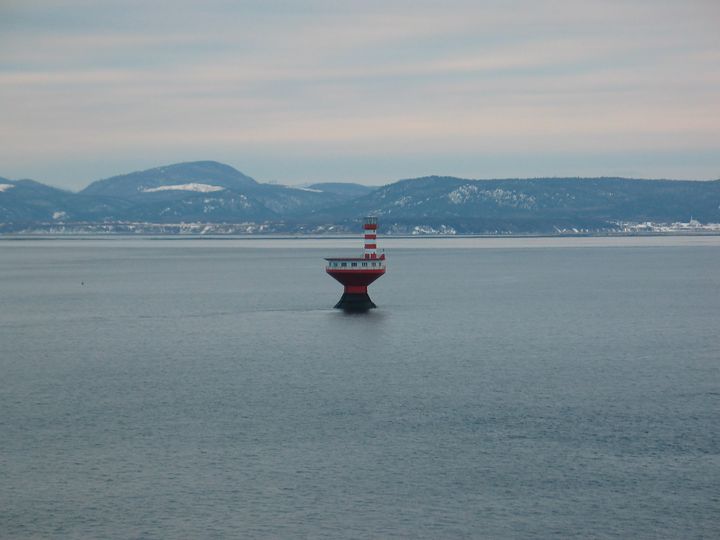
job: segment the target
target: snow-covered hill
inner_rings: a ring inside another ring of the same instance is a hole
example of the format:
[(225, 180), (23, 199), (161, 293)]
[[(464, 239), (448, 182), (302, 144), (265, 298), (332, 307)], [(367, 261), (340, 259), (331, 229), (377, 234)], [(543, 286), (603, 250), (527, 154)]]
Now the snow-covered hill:
[[(229, 166), (217, 162), (203, 161), (169, 165), (96, 181), (78, 193), (71, 193), (28, 180), (14, 181), (0, 178), (0, 222), (5, 230), (29, 229), (62, 226), (74, 230), (75, 224), (100, 224), (107, 229), (112, 224), (222, 224), (223, 230), (248, 230), (256, 232), (291, 232), (356, 231), (358, 219), (366, 215), (379, 216), (385, 231), (410, 234), (591, 232), (633, 230), (634, 224), (661, 224), (688, 223), (692, 219), (701, 223), (720, 223), (720, 180), (708, 182), (611, 178), (557, 178), (478, 180), (434, 176), (400, 181), (375, 189), (357, 184), (325, 183), (299, 187), (260, 183)], [(192, 226), (192, 230), (217, 230), (216, 226), (202, 227)], [(134, 231), (152, 226), (138, 225)], [(117, 225), (121, 231), (128, 225)]]

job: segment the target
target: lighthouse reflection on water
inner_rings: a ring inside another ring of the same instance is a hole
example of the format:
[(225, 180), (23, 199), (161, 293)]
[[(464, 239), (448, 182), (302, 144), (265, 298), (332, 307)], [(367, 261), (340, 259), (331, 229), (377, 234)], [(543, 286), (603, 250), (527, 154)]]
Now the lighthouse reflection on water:
[(368, 286), (384, 274), (386, 270), (386, 262), (385, 253), (377, 255), (377, 230), (378, 226), (376, 217), (365, 217), (364, 222), (364, 249), (362, 257), (352, 258), (326, 258), (326, 272), (335, 279), (344, 285), (344, 292), (340, 300), (334, 307), (348, 311), (365, 311), (377, 307), (370, 298), (367, 291)]

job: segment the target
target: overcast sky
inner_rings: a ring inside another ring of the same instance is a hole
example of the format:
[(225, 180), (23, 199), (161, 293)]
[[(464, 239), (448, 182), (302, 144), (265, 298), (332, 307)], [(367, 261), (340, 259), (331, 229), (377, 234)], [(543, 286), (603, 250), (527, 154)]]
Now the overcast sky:
[(68, 1), (0, 0), (0, 177), (28, 177), (75, 190), (95, 179), (180, 161), (212, 159), (228, 163), (259, 180), (294, 184), (318, 181), (356, 181), (373, 184), (435, 173), (475, 178), (528, 176), (605, 175), (703, 179), (720, 178), (720, 2), (714, 0), (537, 1), (287, 1)]

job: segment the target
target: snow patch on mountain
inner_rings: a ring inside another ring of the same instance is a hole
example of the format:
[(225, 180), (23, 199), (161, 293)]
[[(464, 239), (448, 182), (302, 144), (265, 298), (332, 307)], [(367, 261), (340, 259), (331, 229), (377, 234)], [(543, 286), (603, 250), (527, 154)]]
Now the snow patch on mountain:
[(189, 183), (185, 184), (168, 185), (151, 188), (140, 188), (140, 191), (144, 193), (150, 193), (166, 191), (188, 191), (204, 193), (222, 191), (226, 188), (223, 187), (199, 183)]
[(395, 206), (404, 207), (410, 205), (414, 199), (410, 196), (403, 196), (393, 202), (394, 207)]
[(0, 192), (3, 192), (7, 191), (12, 188), (15, 187), (14, 184), (0, 184)]
[(323, 190), (311, 188), (303, 186), (297, 186), (287, 185), (289, 186), (284, 186), (293, 189), (309, 192), (316, 193), (323, 193)]
[(536, 206), (536, 201), (535, 197), (519, 192), (497, 188), (493, 190), (489, 190), (481, 189), (476, 185), (465, 184), (448, 193), (447, 197), (452, 204), (459, 205), (474, 201), (491, 201), (500, 206), (530, 209)]

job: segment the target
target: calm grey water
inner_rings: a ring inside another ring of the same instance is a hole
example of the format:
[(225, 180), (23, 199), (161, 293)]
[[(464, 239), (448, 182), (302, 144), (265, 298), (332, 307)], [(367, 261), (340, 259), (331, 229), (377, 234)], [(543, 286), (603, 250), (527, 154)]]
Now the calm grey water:
[(389, 245), (389, 273), (370, 288), (379, 309), (364, 315), (349, 315), (330, 309), (340, 296), (340, 286), (324, 274), (322, 257), (347, 251), (361, 241), (245, 240), (16, 240), (0, 239), (0, 536), (5, 538), (218, 538), (222, 537), (475, 538), (711, 538), (720, 535), (720, 337), (720, 241), (661, 241), (551, 242), (547, 245), (516, 241), (432, 244), (409, 240)]

